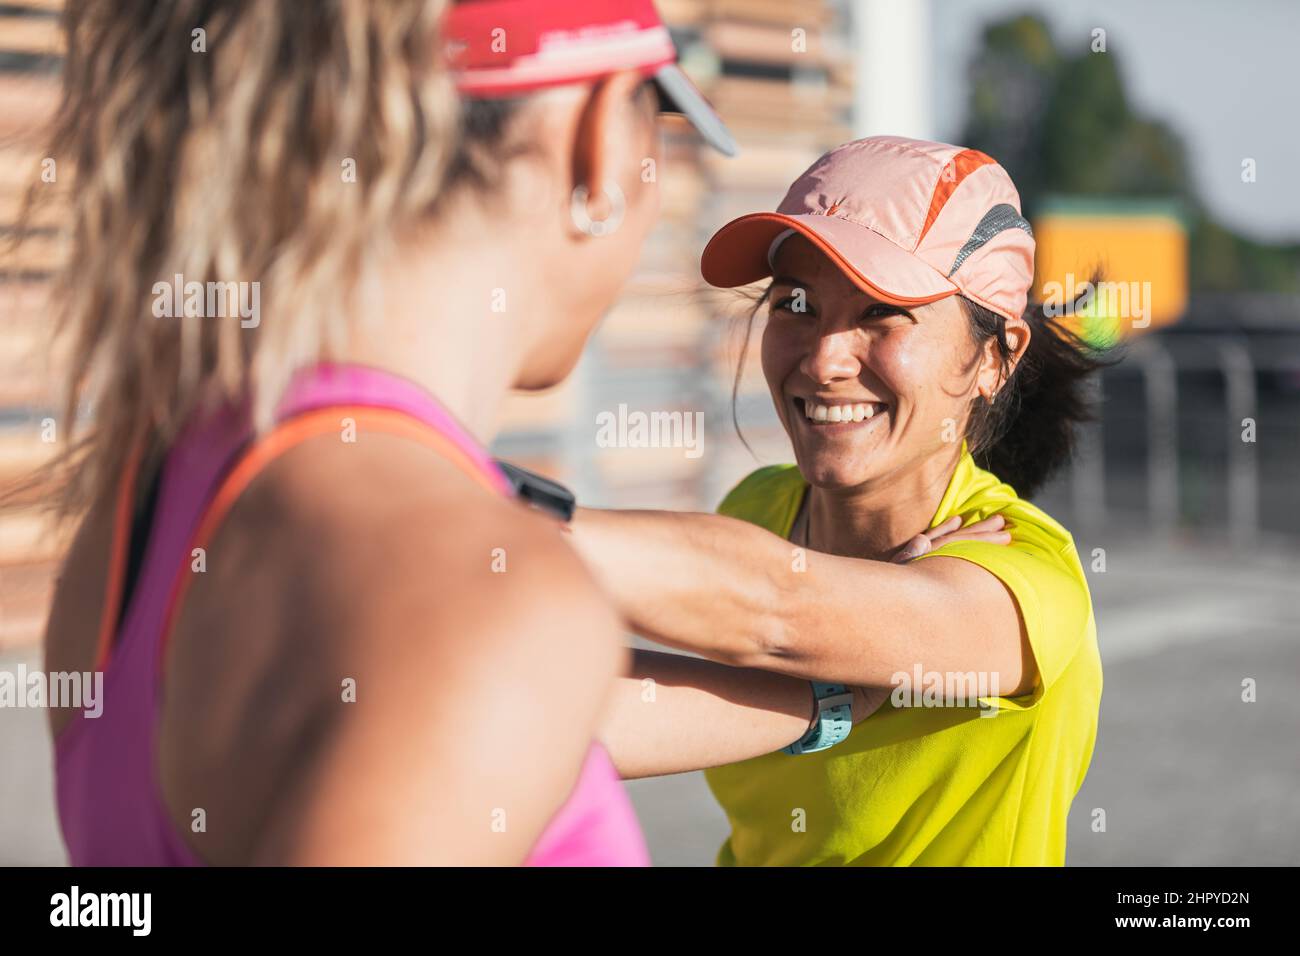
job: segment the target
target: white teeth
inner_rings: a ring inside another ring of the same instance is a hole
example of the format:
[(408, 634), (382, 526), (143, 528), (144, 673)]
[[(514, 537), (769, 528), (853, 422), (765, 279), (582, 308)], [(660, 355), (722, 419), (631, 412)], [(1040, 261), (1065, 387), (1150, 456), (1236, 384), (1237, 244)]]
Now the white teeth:
[(805, 414), (808, 419), (817, 422), (856, 422), (873, 418), (877, 411), (884, 408), (876, 403), (860, 403), (830, 406), (813, 403), (805, 400), (804, 405)]

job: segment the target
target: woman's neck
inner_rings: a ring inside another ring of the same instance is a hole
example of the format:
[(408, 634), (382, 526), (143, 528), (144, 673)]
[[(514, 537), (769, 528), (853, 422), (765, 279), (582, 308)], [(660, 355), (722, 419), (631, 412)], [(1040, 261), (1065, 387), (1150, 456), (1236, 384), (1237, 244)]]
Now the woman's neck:
[(810, 488), (805, 505), (809, 547), (817, 551), (844, 556), (885, 560), (910, 539), (929, 527), (961, 455), (961, 446), (954, 446), (952, 451), (934, 455), (915, 466), (900, 470), (851, 489)]
[(528, 267), (509, 261), (507, 245), (446, 241), (427, 251), (397, 256), (381, 270), (366, 294), (358, 297), (369, 314), (360, 317), (345, 353), (347, 360), (382, 368), (412, 380), (430, 392), (484, 446), (496, 435), (502, 403), (519, 375), (526, 349), (522, 315), (493, 311), (494, 296), (508, 285), (509, 304), (515, 308), (539, 298), (528, 293), (533, 278)]

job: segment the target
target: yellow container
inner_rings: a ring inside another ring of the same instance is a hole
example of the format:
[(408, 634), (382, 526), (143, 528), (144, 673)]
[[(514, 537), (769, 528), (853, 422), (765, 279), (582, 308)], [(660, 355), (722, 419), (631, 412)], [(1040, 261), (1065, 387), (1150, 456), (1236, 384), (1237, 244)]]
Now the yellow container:
[[(1035, 295), (1093, 344), (1103, 345), (1178, 321), (1186, 311), (1188, 295), (1188, 245), (1186, 228), (1176, 203), (1113, 199), (1063, 199), (1046, 202), (1033, 223), (1036, 240)], [(1084, 300), (1076, 314), (1068, 307), (1082, 296)], [(1091, 280), (1099, 273), (1100, 281), (1094, 285)]]

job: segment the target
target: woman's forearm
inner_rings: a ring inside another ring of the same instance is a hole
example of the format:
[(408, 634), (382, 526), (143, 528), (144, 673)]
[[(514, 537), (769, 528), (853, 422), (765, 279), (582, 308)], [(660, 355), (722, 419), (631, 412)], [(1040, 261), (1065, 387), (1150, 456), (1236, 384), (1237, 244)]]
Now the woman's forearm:
[(794, 549), (788, 543), (756, 526), (712, 514), (653, 511), (579, 509), (572, 523), (573, 542), (633, 630), (659, 643), (685, 649), (734, 666), (750, 666), (763, 659), (763, 650), (780, 644), (782, 598), (792, 582), (781, 578), (796, 574)]
[[(622, 776), (627, 779), (705, 769), (772, 753), (801, 738), (810, 728), (816, 710), (809, 681), (765, 671), (734, 667), (673, 653), (636, 650), (629, 675), (617, 679), (598, 734)], [(889, 687), (851, 687), (853, 722), (865, 720), (889, 698)]]
[(629, 675), (617, 679), (599, 735), (621, 775), (627, 779), (709, 768), (777, 751), (804, 735), (810, 726), (814, 705), (809, 682), (764, 671), (737, 668), (677, 654), (637, 650)]
[(998, 675), (999, 687), (1026, 688), (1034, 678), (1033, 657), (1016, 603), (1004, 583), (983, 568), (957, 557), (938, 556), (908, 565), (807, 551), (753, 524), (719, 515), (654, 511), (580, 510), (571, 529), (575, 545), (632, 630), (660, 643), (689, 651), (723, 664), (857, 686), (888, 686), (920, 664), (926, 671), (951, 672), (979, 671)]

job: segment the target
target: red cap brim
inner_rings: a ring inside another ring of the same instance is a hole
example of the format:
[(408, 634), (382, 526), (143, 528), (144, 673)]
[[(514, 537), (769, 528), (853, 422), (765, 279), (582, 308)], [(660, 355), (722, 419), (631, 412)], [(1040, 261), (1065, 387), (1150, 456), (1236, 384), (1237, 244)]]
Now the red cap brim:
[(522, 95), (550, 87), (592, 81), (622, 70), (636, 70), (653, 79), (668, 110), (682, 113), (708, 143), (728, 156), (736, 154), (735, 141), (700, 91), (676, 65), (676, 49), (651, 0), (584, 0), (580, 3), (551, 0), (478, 0), (453, 4), (443, 23), (448, 61), (462, 95), (475, 98), (497, 98)]

